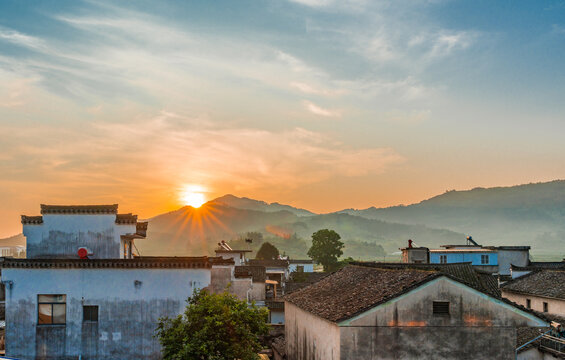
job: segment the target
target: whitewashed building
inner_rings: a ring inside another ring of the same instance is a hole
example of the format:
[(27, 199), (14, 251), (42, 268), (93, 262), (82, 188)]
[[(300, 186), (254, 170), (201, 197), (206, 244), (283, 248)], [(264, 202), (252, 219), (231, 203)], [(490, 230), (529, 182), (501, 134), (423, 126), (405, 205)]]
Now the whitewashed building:
[(161, 359), (161, 346), (154, 336), (158, 318), (166, 316), (175, 316), (182, 313), (186, 305), (186, 300), (195, 290), (210, 287), (213, 266), (233, 265), (233, 260), (203, 257), (134, 257), (135, 239), (144, 237), (148, 223), (137, 223), (137, 216), (130, 214), (118, 214), (116, 205), (74, 206), (59, 206), (41, 205), (42, 216), (21, 216), (28, 245), (28, 259), (1, 258), (0, 263), (6, 294), (6, 356), (22, 359)]

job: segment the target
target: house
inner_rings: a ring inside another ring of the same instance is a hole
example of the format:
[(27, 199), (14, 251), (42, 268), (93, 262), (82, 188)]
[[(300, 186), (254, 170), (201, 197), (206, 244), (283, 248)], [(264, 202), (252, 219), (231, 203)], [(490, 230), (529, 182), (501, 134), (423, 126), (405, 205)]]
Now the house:
[(565, 317), (565, 270), (554, 270), (544, 269), (534, 271), (508, 282), (501, 286), (502, 296), (529, 309), (554, 315)]
[(137, 222), (137, 216), (130, 214), (118, 214), (118, 205), (95, 205), (63, 206), (41, 205), (42, 216), (21, 216), (28, 247), (28, 259), (0, 258), (0, 267), (6, 294), (6, 355), (20, 359), (161, 359), (161, 347), (154, 335), (158, 319), (165, 316), (174, 317), (184, 312), (187, 298), (197, 289), (209, 288), (212, 280), (212, 269), (217, 266), (234, 266), (233, 260), (207, 257), (135, 257), (135, 239), (144, 238), (147, 224)]
[(245, 265), (247, 262), (246, 253), (252, 252), (252, 250), (235, 250), (230, 247), (225, 241), (221, 241), (218, 245), (218, 247), (215, 251), (217, 257), (222, 256), (220, 257), (233, 259), (236, 266)]
[(26, 257), (25, 246), (1, 246), (0, 249), (0, 256), (3, 257), (14, 257), (21, 258)]
[(460, 263), (469, 262), (474, 266), (484, 271), (495, 273), (502, 275), (510, 275), (511, 271), (510, 268), (512, 264), (520, 266), (526, 266), (529, 262), (529, 246), (483, 246), (478, 244), (469, 236), (467, 239), (467, 244), (455, 245), (442, 245), (440, 249), (431, 249), (424, 247), (414, 247), (411, 239), (407, 247), (401, 249), (403, 262), (408, 263), (430, 263), (434, 264), (451, 263)]
[(514, 264), (511, 265), (511, 278), (514, 279), (527, 274), (533, 271), (544, 269), (565, 270), (565, 260), (557, 262), (534, 262), (530, 261), (527, 266), (518, 266)]
[(289, 260), (289, 271), (290, 273), (295, 272), (310, 272), (308, 273), (314, 272), (314, 261), (312, 260), (291, 260), (293, 259)]
[(384, 269), (364, 266), (350, 265), (305, 288), (296, 291), (285, 296), (285, 327), (286, 351), (288, 359), (514, 359), (516, 346), (516, 328), (521, 327), (545, 327), (549, 324), (538, 316), (505, 300), (496, 298), (472, 287), (445, 273), (413, 269)]
[(277, 281), (279, 285), (283, 288), (286, 281), (289, 277), (289, 260), (282, 260), (278, 259), (274, 260), (251, 259), (247, 261), (249, 265), (262, 266), (266, 268), (267, 280)]

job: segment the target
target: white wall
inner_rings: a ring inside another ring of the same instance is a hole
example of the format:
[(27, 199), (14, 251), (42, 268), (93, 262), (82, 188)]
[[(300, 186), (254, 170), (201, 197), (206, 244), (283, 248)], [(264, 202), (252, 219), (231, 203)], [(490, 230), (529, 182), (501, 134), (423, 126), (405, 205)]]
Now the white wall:
[[(173, 316), (182, 313), (186, 305), (186, 299), (193, 294), (195, 289), (207, 287), (210, 283), (210, 269), (20, 269), (4, 268), (2, 272), (2, 281), (11, 285), (6, 285), (6, 337), (7, 355), (23, 359), (34, 358), (36, 347), (37, 294), (67, 294), (67, 323), (64, 329), (65, 337), (61, 341), (67, 356), (79, 356), (81, 349), (82, 305), (98, 305), (100, 321), (98, 325), (100, 333), (99, 348), (101, 358), (111, 358), (109, 354), (117, 354), (114, 358), (128, 359), (137, 357), (152, 358), (160, 351), (159, 342), (153, 338), (157, 318), (164, 316)], [(135, 280), (142, 281), (136, 287)]]
[(565, 300), (561, 300), (557, 299), (534, 296), (533, 295), (517, 294), (509, 291), (505, 291), (502, 287), (502, 296), (507, 299), (523, 306), (526, 307), (527, 303), (527, 299), (531, 299), (531, 308), (536, 311), (543, 312), (543, 302), (548, 302), (548, 313), (560, 316), (565, 317)]
[(136, 224), (115, 224), (116, 214), (44, 214), (42, 224), (23, 224), (23, 233), (26, 237), (27, 253), (27, 258), (46, 257), (78, 257), (77, 253), (78, 247), (85, 246), (94, 251), (92, 258), (118, 258), (122, 257), (121, 235), (136, 233)]

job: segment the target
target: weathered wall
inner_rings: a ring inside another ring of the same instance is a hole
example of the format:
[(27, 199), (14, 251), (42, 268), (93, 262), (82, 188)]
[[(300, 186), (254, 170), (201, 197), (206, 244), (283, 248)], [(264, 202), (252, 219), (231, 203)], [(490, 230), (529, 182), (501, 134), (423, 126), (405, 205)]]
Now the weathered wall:
[[(153, 337), (158, 318), (165, 316), (175, 316), (183, 312), (186, 305), (185, 301), (196, 289), (208, 286), (211, 279), (209, 269), (2, 269), (2, 281), (12, 281), (12, 286), (6, 290), (6, 355), (20, 359), (77, 359), (81, 354), (83, 359), (160, 359), (159, 341)], [(67, 294), (66, 325), (37, 325), (37, 294)], [(83, 323), (83, 305), (99, 305), (99, 323)]]
[(281, 309), (282, 310), (277, 310), (279, 309), (275, 310), (271, 310), (270, 313), (270, 322), (273, 324), (284, 324), (285, 322), (285, 311)]
[(529, 264), (529, 250), (510, 250), (498, 249), (498, 257), (499, 273), (503, 275), (511, 275), (510, 264), (523, 267)]
[[(341, 337), (340, 359), (360, 358), (365, 359), (514, 359), (517, 326), (544, 326), (542, 321), (515, 308), (501, 301), (496, 300), (444, 277), (433, 281), (354, 318), (340, 323)], [(450, 301), (450, 315), (433, 315), (433, 301)]]
[(290, 360), (335, 360), (340, 359), (340, 331), (337, 325), (313, 315), (300, 309), (289, 302), (285, 302), (285, 336), (287, 347), (287, 358)]
[(506, 291), (502, 287), (502, 296), (507, 299), (512, 301), (525, 307), (527, 306), (526, 300), (529, 299), (531, 300), (531, 308), (536, 311), (543, 312), (543, 302), (548, 302), (548, 313), (560, 316), (565, 316), (565, 300), (561, 300), (557, 299), (540, 297), (529, 295), (517, 294), (512, 292)]
[(91, 258), (99, 259), (104, 258), (122, 258), (121, 235), (136, 233), (136, 224), (115, 224), (116, 214), (82, 215), (78, 214), (66, 215), (60, 214), (54, 215), (46, 213), (43, 217), (43, 224), (24, 224), (22, 233), (26, 236), (27, 252), (27, 258), (77, 258), (77, 251), (79, 247), (86, 247), (93, 251)]
[(211, 282), (209, 288), (210, 292), (215, 293), (221, 293), (225, 291), (231, 283), (233, 276), (234, 266), (228, 266), (220, 265), (222, 266), (213, 265), (211, 272)]

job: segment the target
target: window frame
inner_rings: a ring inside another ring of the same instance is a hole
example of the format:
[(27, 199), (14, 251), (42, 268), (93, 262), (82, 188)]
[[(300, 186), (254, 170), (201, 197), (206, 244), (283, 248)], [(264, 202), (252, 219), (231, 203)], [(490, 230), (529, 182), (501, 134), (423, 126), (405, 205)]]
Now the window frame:
[[(67, 311), (66, 302), (66, 294), (37, 294), (37, 326), (66, 326), (66, 309)], [(40, 316), (40, 309), (41, 305), (50, 305), (51, 313), (50, 317), (51, 321), (50, 323), (40, 322), (41, 317)], [(64, 307), (64, 322), (54, 322), (54, 307), (55, 305)], [(63, 297), (63, 301), (40, 301), (40, 296)]]
[(447, 262), (447, 255), (445, 254), (443, 255), (439, 255), (440, 264), (446, 264)]
[(490, 256), (487, 254), (481, 254), (481, 265), (489, 265), (490, 263)]
[(543, 312), (547, 313), (548, 311), (549, 313), (549, 306), (548, 302), (543, 302)]
[(531, 309), (531, 299), (526, 299), (526, 307), (527, 309)]
[[(83, 322), (91, 323), (95, 323), (99, 322), (99, 306), (97, 305), (83, 305)], [(87, 320), (86, 316), (87, 314), (92, 315), (93, 314), (92, 310), (95, 309), (96, 318), (93, 320), (91, 315)], [(87, 312), (87, 308), (90, 310)]]

